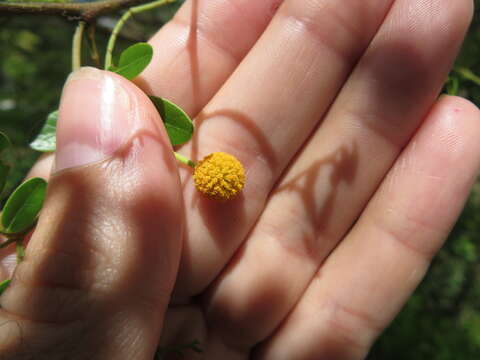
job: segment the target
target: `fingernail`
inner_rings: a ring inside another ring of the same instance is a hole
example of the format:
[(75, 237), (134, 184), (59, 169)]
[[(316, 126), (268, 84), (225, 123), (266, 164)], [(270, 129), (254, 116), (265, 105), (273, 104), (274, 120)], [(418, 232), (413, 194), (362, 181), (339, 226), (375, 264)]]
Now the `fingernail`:
[(135, 122), (135, 114), (132, 97), (122, 83), (122, 80), (105, 71), (101, 71), (94, 68), (86, 67), (78, 70), (70, 75), (64, 87), (60, 104), (57, 128), (57, 149), (54, 172), (69, 168), (81, 166), (100, 161), (109, 157), (123, 145), (131, 136), (134, 130)]

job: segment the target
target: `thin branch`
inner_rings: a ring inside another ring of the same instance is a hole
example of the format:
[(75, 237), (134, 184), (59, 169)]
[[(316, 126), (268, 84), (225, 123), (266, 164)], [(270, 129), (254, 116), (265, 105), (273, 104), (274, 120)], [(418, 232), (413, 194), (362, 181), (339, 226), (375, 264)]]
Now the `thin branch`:
[(167, 4), (175, 2), (177, 0), (157, 0), (155, 1), (129, 8), (122, 16), (115, 26), (110, 37), (108, 42), (107, 49), (105, 57), (105, 69), (107, 69), (111, 66), (112, 62), (112, 55), (114, 46), (118, 35), (125, 23), (132, 15), (136, 14), (156, 8)]
[(88, 3), (62, 3), (40, 2), (0, 2), (0, 15), (7, 14), (31, 14), (54, 15), (58, 15), (63, 16), (71, 20), (82, 20), (86, 22), (90, 22), (101, 15), (114, 12), (120, 9), (130, 7), (147, 2), (149, 0), (105, 0)]
[(89, 52), (92, 60), (99, 69), (101, 67), (100, 58), (100, 57), (96, 43), (95, 33), (96, 29), (96, 24), (91, 24), (88, 28), (87, 35), (89, 40), (90, 41), (86, 43), (89, 45)]
[[(142, 18), (142, 23), (136, 23), (132, 21), (126, 24), (122, 32), (118, 34), (118, 38), (121, 38), (129, 41), (140, 42), (144, 42), (148, 40), (148, 37), (145, 31), (144, 26), (151, 24)], [(98, 19), (95, 24), (97, 29), (98, 30), (108, 35), (111, 34), (119, 18), (114, 15), (107, 15), (99, 18)], [(156, 28), (160, 26), (159, 22), (155, 22), (154, 26)], [(131, 20), (135, 19), (132, 16)]]
[(85, 26), (86, 23), (83, 21), (79, 21), (74, 34), (72, 45), (72, 71), (74, 71), (80, 68), (81, 66), (81, 53), (83, 34)]

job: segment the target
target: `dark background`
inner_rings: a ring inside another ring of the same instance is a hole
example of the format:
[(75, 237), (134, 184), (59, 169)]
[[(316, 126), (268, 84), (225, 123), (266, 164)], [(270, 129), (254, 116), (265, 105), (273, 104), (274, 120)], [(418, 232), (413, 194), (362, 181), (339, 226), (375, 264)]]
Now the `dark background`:
[[(461, 217), (453, 230), (447, 243), (435, 260), (427, 276), (396, 320), (378, 341), (368, 359), (422, 359), (443, 360), (460, 359), (475, 360), (480, 358), (480, 245), (477, 241), (480, 235), (480, 183), (477, 183)], [(56, 17), (16, 16), (0, 18), (0, 129), (8, 134), (15, 146), (8, 156), (14, 168), (6, 190), (0, 198), (1, 201), (15, 185), (19, 183), (38, 155), (29, 149), (28, 145), (42, 125), (48, 113), (57, 108), (62, 85), (70, 69), (70, 48), (74, 25)], [(444, 90), (468, 98), (480, 106), (480, 79), (474, 74), (480, 74), (480, 13), (477, 9), (465, 44)], [(129, 38), (121, 40), (120, 47), (130, 44), (132, 40), (145, 40), (159, 23), (164, 23), (174, 12), (177, 6), (170, 6), (165, 9), (136, 18), (125, 32)], [(100, 49), (104, 49), (108, 33), (108, 22), (115, 19), (107, 17), (102, 20), (106, 25), (97, 29), (96, 35)], [(480, 6), (480, 0), (475, 0), (476, 5)]]

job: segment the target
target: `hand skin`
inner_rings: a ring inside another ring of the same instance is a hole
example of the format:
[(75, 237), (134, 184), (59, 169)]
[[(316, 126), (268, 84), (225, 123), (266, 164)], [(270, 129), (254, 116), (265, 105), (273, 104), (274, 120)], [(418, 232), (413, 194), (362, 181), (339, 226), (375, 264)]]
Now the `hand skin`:
[[(379, 334), (392, 320), (419, 283), (461, 211), (480, 167), (480, 112), (472, 103), (457, 97), (437, 97), (471, 20), (473, 4), (471, 0), (298, 1), (188, 0), (176, 17), (152, 38), (156, 58), (135, 85), (113, 74), (85, 68), (70, 77), (61, 99), (56, 159), (47, 156), (32, 169), (31, 175), (47, 177), (54, 162), (46, 203), (22, 264), (14, 271), (12, 284), (1, 298), (0, 359), (152, 359), (160, 338), (161, 346), (199, 341), (204, 354), (187, 351), (184, 359), (335, 360), (363, 359)], [(230, 202), (218, 203), (201, 197), (193, 188), (190, 171), (175, 162), (159, 117), (139, 88), (147, 93), (168, 98), (182, 106), (195, 120), (196, 136), (179, 152), (195, 160), (215, 151), (226, 151), (238, 157), (246, 167), (247, 183), (242, 195)]]

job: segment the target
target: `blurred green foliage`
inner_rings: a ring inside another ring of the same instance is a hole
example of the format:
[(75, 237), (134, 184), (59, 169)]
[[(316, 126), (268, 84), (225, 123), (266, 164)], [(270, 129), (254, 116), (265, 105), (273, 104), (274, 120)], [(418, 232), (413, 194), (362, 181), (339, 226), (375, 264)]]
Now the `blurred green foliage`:
[(30, 167), (37, 155), (26, 146), (42, 125), (48, 112), (57, 107), (63, 82), (70, 69), (69, 51), (73, 26), (55, 18), (37, 18), (33, 16), (16, 16), (0, 20), (0, 129), (10, 137), (14, 146), (10, 154), (10, 163), (15, 166), (4, 196), (20, 181)]
[[(369, 359), (450, 360), (454, 359), (471, 360), (480, 359), (480, 245), (477, 240), (480, 235), (480, 184), (477, 184), (461, 217), (453, 230), (445, 247), (436, 258), (428, 274), (406, 306), (390, 327), (380, 338), (369, 355)], [(70, 70), (70, 48), (74, 25), (63, 20), (51, 17), (17, 16), (0, 19), (0, 129), (9, 135), (14, 145), (9, 161), (14, 165), (14, 171), (10, 180), (9, 189), (19, 183), (38, 155), (29, 149), (28, 145), (43, 124), (48, 113), (57, 107), (63, 83)], [(446, 91), (457, 93), (480, 105), (480, 38), (480, 12), (477, 10), (465, 44), (447, 83)], [(140, 28), (134, 26), (127, 30), (130, 40), (145, 40), (158, 24), (167, 21), (176, 9), (175, 5), (161, 11), (153, 14), (145, 14)], [(100, 50), (105, 48), (108, 32), (100, 27), (96, 35)], [(119, 49), (132, 43), (124, 39)], [(112, 18), (106, 17), (104, 23), (111, 22)], [(475, 0), (478, 9), (480, 5), (480, 0)]]

